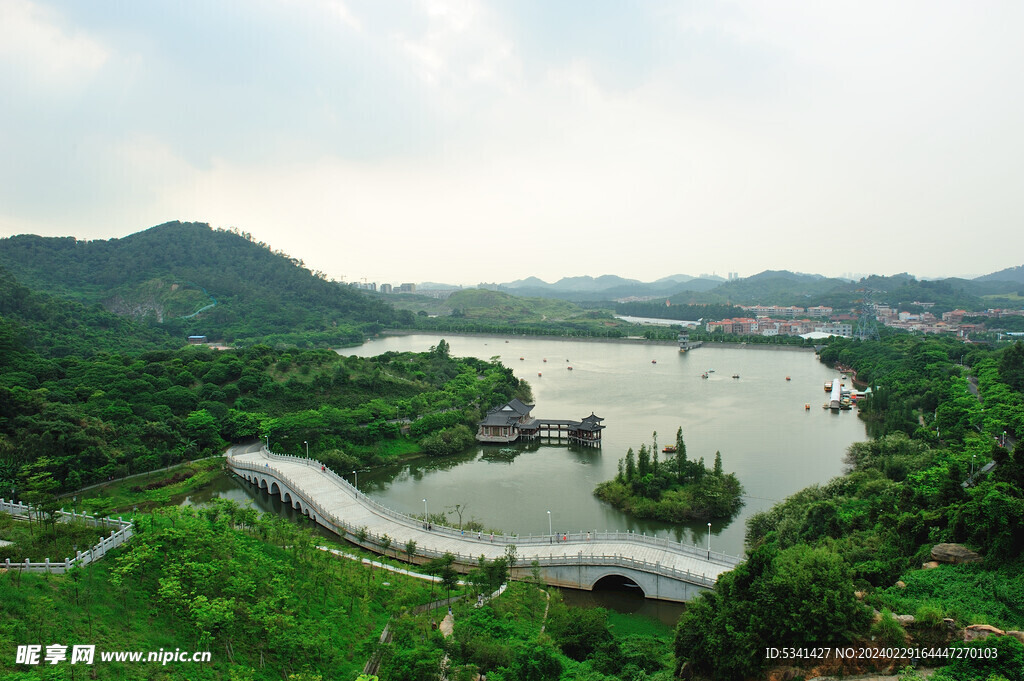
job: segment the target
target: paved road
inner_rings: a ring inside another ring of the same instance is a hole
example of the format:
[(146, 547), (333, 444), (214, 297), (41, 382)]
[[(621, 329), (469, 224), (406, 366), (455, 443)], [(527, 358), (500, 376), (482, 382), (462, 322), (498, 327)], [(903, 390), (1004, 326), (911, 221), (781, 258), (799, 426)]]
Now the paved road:
[(269, 473), (294, 487), (298, 493), (315, 501), (327, 517), (333, 516), (355, 528), (365, 527), (369, 535), (386, 535), (393, 540), (388, 554), (403, 558), (406, 542), (415, 541), (418, 553), (425, 550), (439, 554), (449, 552), (466, 560), (482, 555), (491, 560), (505, 555), (506, 544), (516, 544), (518, 565), (529, 565), (533, 559), (574, 559), (618, 556), (714, 579), (734, 566), (738, 559), (711, 552), (711, 561), (702, 549), (665, 540), (629, 535), (594, 535), (591, 540), (586, 533), (569, 535), (568, 541), (557, 541), (552, 537), (537, 538), (490, 536), (444, 528), (424, 529), (421, 522), (380, 506), (329, 470), (321, 470), (320, 464), (300, 458), (269, 455), (260, 444), (234, 447), (229, 450), (229, 465), (232, 461), (249, 466), (236, 468), (243, 473)]

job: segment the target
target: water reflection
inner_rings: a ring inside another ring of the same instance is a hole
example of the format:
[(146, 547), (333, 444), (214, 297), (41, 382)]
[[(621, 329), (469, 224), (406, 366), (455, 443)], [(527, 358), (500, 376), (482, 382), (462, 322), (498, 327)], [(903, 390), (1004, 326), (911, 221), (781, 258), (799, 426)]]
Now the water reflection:
[[(658, 431), (658, 449), (674, 443), (676, 428), (682, 426), (690, 459), (704, 458), (709, 465), (720, 450), (726, 471), (735, 471), (749, 496), (734, 518), (711, 523), (711, 550), (741, 555), (747, 518), (806, 486), (826, 481), (842, 472), (842, 458), (849, 443), (865, 439), (864, 425), (854, 412), (830, 413), (804, 404), (821, 405), (823, 382), (836, 374), (819, 363), (812, 352), (750, 347), (706, 347), (682, 354), (672, 345), (637, 345), (528, 338), (447, 337), (453, 355), (490, 358), (499, 346), (516, 376), (532, 384), (538, 418), (581, 418), (593, 411), (605, 419), (603, 448), (578, 447), (554, 440), (512, 445), (518, 452), (508, 458), (485, 455), (492, 449), (476, 446), (458, 457), (425, 458), (360, 474), (360, 486), (380, 503), (405, 513), (422, 513), (422, 499), (428, 499), (433, 510), (460, 504), (486, 526), (526, 535), (548, 533), (548, 509), (555, 531), (634, 531), (707, 547), (709, 537), (706, 523), (675, 524), (631, 518), (593, 497), (595, 485), (616, 475), (618, 461), (630, 446), (635, 451)], [(438, 343), (441, 336), (417, 335), (385, 338), (342, 352), (372, 357), (386, 351), (423, 351)], [(574, 371), (548, 371), (563, 366), (564, 358), (571, 358)], [(700, 377), (712, 367), (718, 368), (706, 378)]]
[(572, 607), (593, 608), (599, 607), (623, 613), (648, 617), (659, 621), (668, 626), (673, 627), (685, 610), (685, 604), (644, 598), (640, 589), (623, 587), (598, 589), (591, 591), (560, 588), (564, 603)]

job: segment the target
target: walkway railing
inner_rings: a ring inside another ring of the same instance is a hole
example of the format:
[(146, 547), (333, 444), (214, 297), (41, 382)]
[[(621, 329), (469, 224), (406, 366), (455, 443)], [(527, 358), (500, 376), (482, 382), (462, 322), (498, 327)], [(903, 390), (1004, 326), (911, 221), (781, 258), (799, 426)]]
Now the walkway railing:
[[(62, 561), (52, 561), (48, 558), (41, 562), (32, 562), (28, 559), (13, 563), (9, 559), (5, 559), (3, 567), (8, 570), (14, 569), (29, 572), (40, 572), (63, 574), (74, 565), (85, 566), (103, 557), (108, 552), (128, 541), (133, 535), (133, 523), (119, 518), (115, 520), (108, 517), (91, 516), (84, 513), (66, 512), (62, 510), (53, 514), (66, 522), (80, 521), (95, 527), (112, 528), (109, 536), (101, 539), (86, 551), (77, 551), (74, 559), (67, 557)], [(30, 518), (33, 513), (39, 513), (38, 509), (33, 508), (26, 504), (0, 499), (0, 512), (16, 515), (24, 515)]]
[[(624, 546), (642, 544), (686, 556), (696, 557), (706, 562), (731, 569), (741, 562), (741, 558), (658, 537), (633, 532), (585, 531), (552, 535), (495, 535), (476, 533), (441, 525), (431, 525), (431, 532), (456, 538), (461, 541), (483, 545), (514, 545), (518, 547), (571, 544), (578, 548), (592, 542), (621, 542)], [(262, 447), (262, 454), (271, 459), (302, 465), (321, 472), (362, 505), (411, 529), (423, 530), (424, 521), (395, 511), (380, 504), (354, 488), (351, 484), (318, 461), (295, 456), (275, 454)], [(330, 522), (343, 535), (358, 536), (362, 528), (356, 527), (325, 510), (308, 491), (301, 488), (275, 468), (236, 460), (234, 454), (227, 456), (228, 465), (233, 468), (266, 474), (270, 473), (288, 485), (289, 489), (302, 497), (302, 501), (322, 519)], [(605, 556), (586, 555), (590, 558), (612, 561), (604, 564), (636, 567), (642, 570), (701, 584), (714, 585), (713, 578), (621, 555)], [(562, 565), (579, 563), (583, 552), (575, 556), (558, 557), (539, 554), (521, 556), (525, 561), (539, 560), (541, 565)], [(430, 558), (442, 557), (443, 553), (420, 547), (414, 555)], [(453, 553), (460, 562), (475, 564), (478, 557), (471, 552), (465, 554)], [(368, 533), (366, 538), (371, 538), (379, 545), (381, 537)], [(402, 547), (391, 546), (397, 556)]]

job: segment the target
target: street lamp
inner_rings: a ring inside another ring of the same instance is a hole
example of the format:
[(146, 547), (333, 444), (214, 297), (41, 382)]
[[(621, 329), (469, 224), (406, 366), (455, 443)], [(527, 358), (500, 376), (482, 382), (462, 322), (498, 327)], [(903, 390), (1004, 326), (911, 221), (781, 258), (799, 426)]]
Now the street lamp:
[(309, 458), (309, 448), (308, 441), (304, 441), (304, 442), (306, 449), (306, 455), (307, 461)]
[(1002, 436), (1002, 441), (1001, 446), (1005, 447), (1006, 437), (1006, 432), (1004, 429)]
[(427, 501), (424, 497), (423, 501), (424, 507), (424, 521), (428, 520), (427, 519)]
[(710, 561), (710, 552), (711, 530), (711, 523), (709, 522), (707, 523), (708, 531), (708, 558)]
[(265, 435), (266, 441), (266, 445), (268, 452), (269, 450), (269, 433)]
[(354, 476), (354, 480), (355, 482), (354, 486), (357, 491), (358, 489), (358, 481), (357, 472), (358, 471), (354, 470), (352, 472)]
[(552, 524), (551, 516), (551, 512), (549, 509), (547, 512), (549, 523), (549, 536), (553, 535)]
[(972, 455), (972, 460), (971, 475), (973, 478), (974, 472), (976, 455)]

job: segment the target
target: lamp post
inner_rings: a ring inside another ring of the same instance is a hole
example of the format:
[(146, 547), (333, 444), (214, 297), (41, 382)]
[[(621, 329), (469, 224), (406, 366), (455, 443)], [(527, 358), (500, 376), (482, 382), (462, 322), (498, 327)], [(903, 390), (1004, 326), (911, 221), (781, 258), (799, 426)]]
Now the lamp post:
[(549, 522), (549, 536), (553, 536), (553, 535), (551, 513), (550, 509), (549, 511), (548, 509), (547, 514)]
[(353, 470), (352, 472), (354, 476), (354, 486), (357, 491), (358, 489), (358, 483), (357, 470)]
[(708, 531), (708, 550), (707, 548), (708, 556), (709, 561), (710, 559), (710, 552), (711, 530), (711, 523), (709, 522), (707, 523)]
[(1002, 439), (1001, 446), (1005, 447), (1006, 437), (1006, 431), (1004, 430), (1002, 435)]
[(973, 477), (974, 474), (975, 464), (976, 455), (972, 455), (972, 457), (971, 476)]
[(306, 450), (306, 455), (307, 461), (309, 458), (309, 448), (308, 441), (304, 441), (305, 446)]
[(268, 432), (265, 436), (267, 449), (269, 452), (269, 434)]
[(427, 501), (424, 497), (423, 501), (424, 507), (424, 520), (426, 523), (427, 519)]

